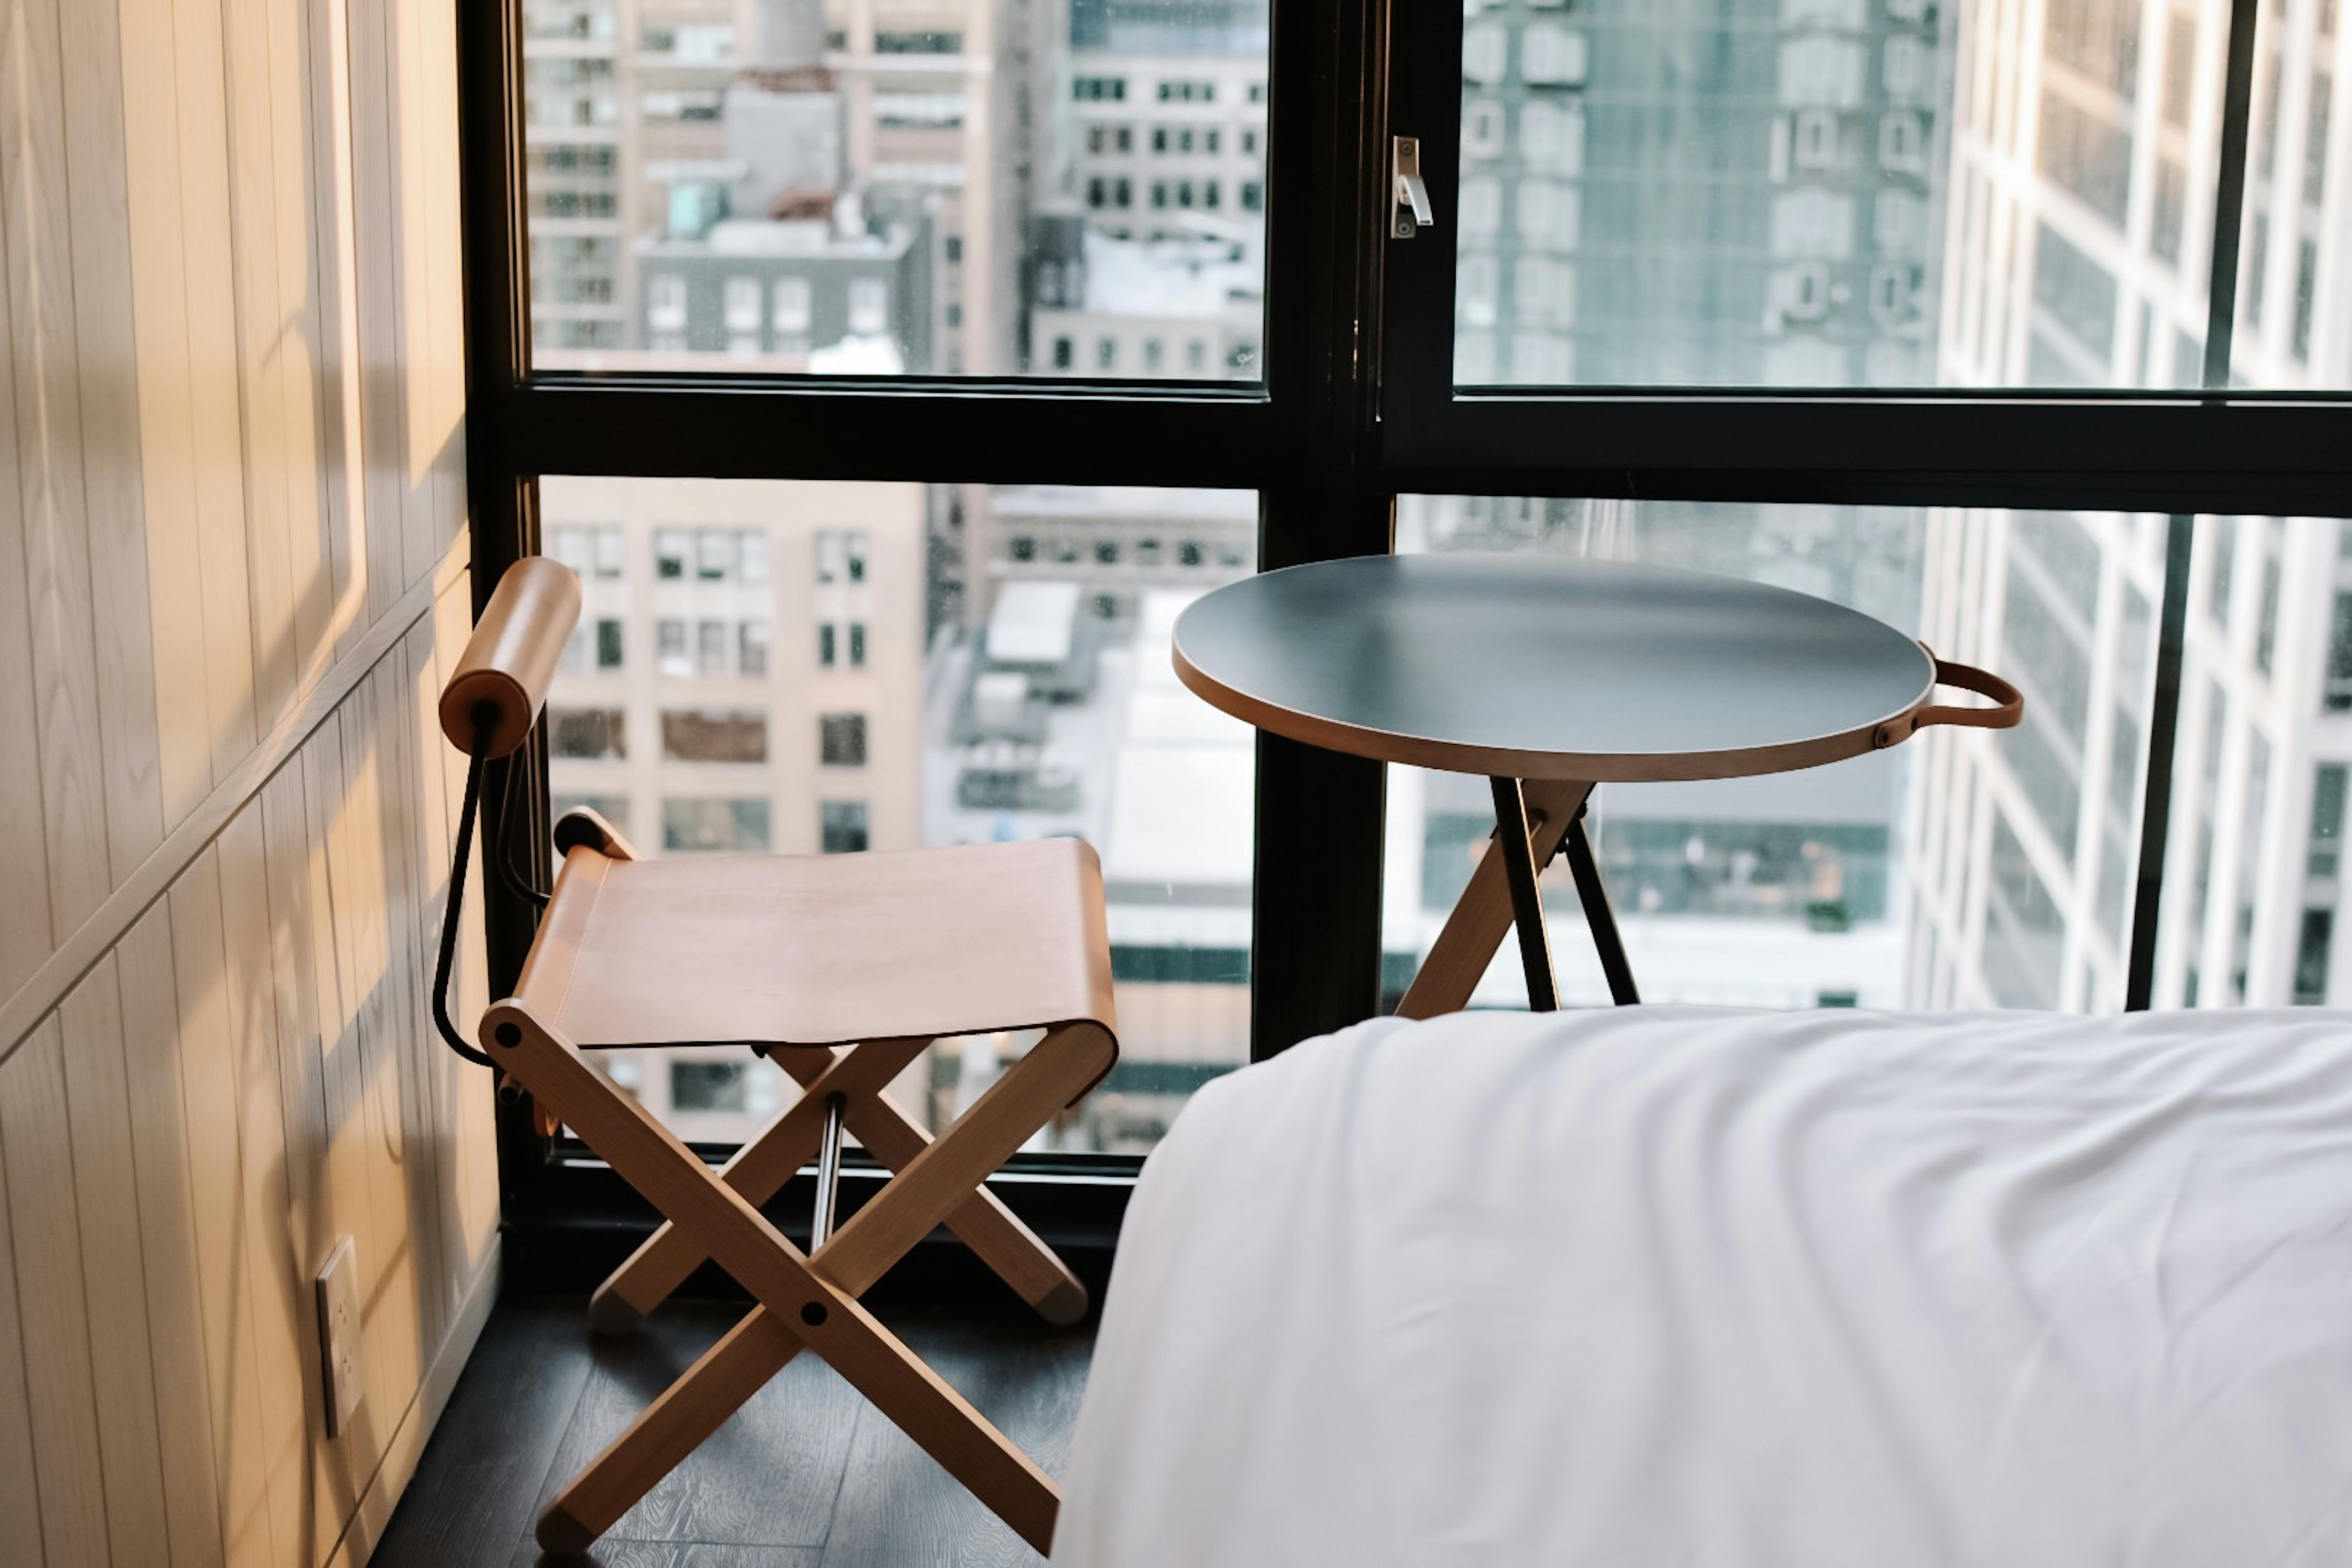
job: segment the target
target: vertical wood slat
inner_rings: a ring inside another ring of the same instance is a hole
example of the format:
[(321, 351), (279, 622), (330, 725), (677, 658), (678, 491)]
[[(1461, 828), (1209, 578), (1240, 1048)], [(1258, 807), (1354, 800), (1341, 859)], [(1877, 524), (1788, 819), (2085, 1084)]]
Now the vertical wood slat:
[(16, 1268), (15, 1287), (18, 1300), (45, 1553), (48, 1568), (96, 1568), (110, 1559), (72, 1165), (58, 1021), (53, 1014), (0, 1068), (0, 1156), (6, 1160)]
[(72, 295), (72, 262), (57, 0), (10, 0), (0, 25), (0, 195), (7, 218), (0, 227), (10, 298), (8, 362), (15, 379), (16, 443), (37, 712), (48, 890), (54, 927), (68, 931), (94, 910), (112, 886), (104, 818), (87, 524), (79, 453), (79, 390)]
[(163, 817), (167, 828), (176, 826), (203, 799), (213, 781), (197, 528), (197, 465), (187, 316), (188, 301), (181, 189), (177, 69), (170, 0), (120, 0), (132, 286), (131, 309), (137, 374), (147, 577)]
[(257, 731), (265, 731), (293, 700), (295, 683), (284, 384), (288, 322), (279, 286), (276, 158), (268, 6), (250, 3), (224, 6), (224, 44), (231, 176), (229, 206), (245, 479), (247, 555), (251, 614), (248, 626)]
[(383, 856), (385, 818), (373, 719), (381, 670), (353, 692), (339, 712), (344, 786), (329, 846), (336, 891), (337, 942), (347, 985), (346, 1007), (357, 1013), (356, 1056), (362, 1086), (356, 1107), (362, 1123), (373, 1226), (379, 1237), (402, 1237), (404, 1246), (384, 1248), (368, 1282), (373, 1311), (366, 1324), (369, 1344), (387, 1382), (382, 1412), (387, 1419), (405, 1407), (419, 1384), (424, 1361), (416, 1310), (422, 1260), (410, 1233), (403, 1100), (397, 1035), (401, 978), (394, 938), (394, 919)]
[(222, 16), (218, 0), (174, 0), (173, 26), (176, 44), (185, 279), (197, 465), (198, 578), (205, 631), (208, 718), (215, 778), (227, 775), (256, 739), (242, 434), (239, 427), (238, 370)]
[[(457, 1119), (453, 1132), (459, 1145), (458, 1195), (465, 1233), (478, 1252), (496, 1227), (499, 1205), (494, 1088), (489, 1069), (463, 1063), (451, 1056), (446, 1058), (457, 1087)], [(477, 1037), (480, 1014), (489, 999), (486, 944), (480, 921), (467, 920), (454, 957), (450, 1009), (452, 1023), (468, 1040)], [(428, 755), (438, 759), (444, 824), (435, 849), (444, 882), (453, 855), (455, 825), (461, 816), (466, 761), (440, 733), (429, 704), (426, 717)], [(472, 628), (469, 585), (462, 580), (451, 585), (436, 602), (432, 616), (437, 693), (442, 674), (455, 668)], [(464, 909), (484, 910), (483, 862), (478, 837), (468, 861)]]
[(161, 843), (164, 829), (159, 769), (156, 694), (146, 569), (146, 534), (133, 335), (125, 127), (119, 13), (112, 1), (67, 0), (59, 6), (79, 407), (79, 449), (89, 562), (101, 766), (110, 854), (110, 888), (125, 878)]
[(320, 237), (325, 229), (313, 205), (311, 174), (316, 107), (310, 89), (310, 9), (301, 0), (266, 0), (272, 121), (275, 135), (274, 169), (278, 288), (283, 315), (283, 448), (288, 501), (287, 552), (297, 688), (306, 691), (323, 675), (332, 656), (331, 627), (335, 597), (322, 452), (320, 328), (323, 318), (317, 285)]
[(9, 1185), (6, 1176), (5, 1133), (0, 1133), (0, 1519), (10, 1520), (18, 1546), (29, 1548), (37, 1562), (45, 1556), (33, 1434), (16, 1279), (16, 1254)]
[(300, 1319), (311, 1315), (307, 1276), (298, 1269), (284, 1226), (292, 1205), (279, 1074), (275, 964), (262, 806), (257, 799), (234, 818), (218, 841), (226, 994), (236, 1074), (242, 1225), (257, 1359), (265, 1489), (269, 1506), (276, 1563), (305, 1563), (304, 1500), (309, 1482)]
[(458, 222), (460, 210), (458, 144), (448, 130), (458, 122), (457, 6), (410, 2), (425, 27), (419, 58), (425, 93), (419, 116), (425, 127), (444, 129), (428, 141), (423, 214), (430, 228), (425, 267), (433, 331), (422, 377), (436, 396), (430, 426), (435, 458), (437, 501), (434, 556), (437, 562), (466, 526), (467, 468), (462, 257)]
[(407, 404), (401, 415), (407, 464), (402, 487), (407, 542), (402, 550), (402, 589), (431, 572), (449, 546), (449, 491), (445, 448), (454, 425), (445, 383), (442, 268), (435, 265), (438, 251), (455, 247), (448, 218), (457, 211), (457, 191), (440, 184), (439, 144), (450, 140), (432, 131), (457, 122), (457, 93), (442, 94), (442, 81), (455, 60), (433, 50), (444, 20), (455, 22), (452, 8), (425, 0), (385, 0), (385, 113), (391, 116), (391, 147), (397, 169), (397, 255), (400, 258), (400, 362)]
[[(431, 1023), (431, 993), (447, 887), (450, 830), (446, 812), (441, 752), (446, 743), (435, 722), (438, 663), (430, 615), (408, 631), (402, 650), (408, 675), (403, 727), (405, 740), (403, 773), (412, 801), (410, 847), (418, 906), (415, 920), (425, 1005), (418, 1030), (422, 1078), (432, 1125), (442, 1131), (434, 1142), (442, 1268), (439, 1293), (443, 1322), (449, 1321), (479, 1266), (463, 1198), (468, 1148), (463, 1127), (464, 1099), (470, 1093), (490, 1094), (491, 1087), (445, 1047)], [(451, 989), (454, 1018), (458, 988), (453, 973)]]
[(318, 227), (313, 250), (312, 285), (319, 310), (317, 384), (322, 397), (320, 426), (330, 568), (334, 587), (333, 655), (341, 657), (373, 617), (370, 599), (368, 495), (362, 423), (363, 391), (358, 305), (357, 183), (352, 92), (350, 0), (306, 8), (310, 22), (313, 205)]
[[(0, 885), (11, 889), (11, 896), (0, 901), (0, 995), (11, 992), (49, 955), (53, 945), (45, 833), (29, 831), (29, 824), (46, 824), (40, 749), (21, 742), (37, 730), (25, 527), (14, 374), (0, 373), (0, 734), (19, 738), (17, 743), (0, 748), (0, 811), (16, 828), (0, 835)], [(7, 239), (0, 233), (0, 347), (14, 351)], [(0, 72), (12, 68), (11, 19), (0, 9)], [(7, 200), (6, 153), (0, 151), (0, 204)], [(7, 135), (5, 121), (0, 121), (0, 139)]]
[(59, 1008), (66, 1088), (105, 1498), (113, 1557), (117, 1563), (168, 1563), (170, 1554), (142, 1257), (115, 957), (109, 953)]
[(399, 204), (394, 210), (400, 362), (416, 371), (404, 379), (404, 528), (403, 588), (432, 571), (446, 547), (441, 529), (443, 502), (440, 415), (444, 400), (437, 381), (434, 281), (430, 263), (437, 224), (426, 119), (437, 62), (425, 54), (425, 13), (437, 7), (416, 0), (382, 0), (387, 32), (383, 58), (386, 74), (385, 108), (391, 122), (389, 142)]
[[(267, 786), (260, 803), (264, 820), (280, 1064), (279, 1084), (286, 1136), (289, 1202), (283, 1227), (299, 1278), (310, 1280), (332, 1249), (337, 1209), (331, 1184), (318, 973), (310, 891), (312, 849), (309, 835), (303, 767), (299, 758)], [(296, 1316), (305, 1412), (311, 1441), (310, 1480), (315, 1499), (310, 1551), (320, 1561), (332, 1549), (341, 1520), (373, 1465), (373, 1455), (350, 1436), (330, 1441), (324, 1432), (323, 1363), (314, 1310)]]
[(421, 952), (423, 922), (415, 860), (415, 778), (405, 648), (396, 644), (368, 683), (373, 758), (383, 809), (380, 847), (391, 941), (389, 1050), (397, 1090), (412, 1251), (416, 1262), (416, 1334), (421, 1373), (441, 1339), (455, 1307), (440, 1220), (440, 1173), (434, 1153), (436, 1128), (428, 1047), (436, 1044), (423, 994), (431, 976), (431, 961)]
[(230, 1026), (217, 851), (207, 847), (173, 885), (169, 900), (179, 1015), (189, 1182), (194, 1199), (200, 1310), (227, 1560), (232, 1568), (269, 1564), (276, 1555), (268, 1501), (254, 1311), (246, 1263), (247, 1242), (240, 1192), (237, 1054)]
[(398, 215), (403, 210), (388, 102), (385, 13), (394, 0), (348, 0), (348, 47), (356, 280), (354, 309), (358, 331), (362, 444), (357, 453), (365, 500), (366, 605), (370, 621), (384, 612), (403, 578), (406, 484), (405, 395), (394, 378), (373, 373), (400, 361), (400, 303)]
[[(303, 751), (307, 881), (311, 960), (319, 1006), (329, 1235), (352, 1236), (363, 1303), (382, 1292), (383, 1258), (401, 1238), (384, 1234), (375, 1226), (361, 1045), (361, 1009), (348, 976), (339, 914), (352, 895), (344, 858), (335, 847), (346, 795), (340, 727), (330, 722)], [(347, 1446), (358, 1451), (351, 1458), (361, 1475), (370, 1472), (389, 1433), (393, 1380), (384, 1366), (384, 1337), (363, 1317), (365, 1401)]]
[(225, 1560), (209, 1380), (199, 1310), (198, 1268), (181, 1068), (179, 1008), (169, 901), (164, 900), (142, 918), (117, 946), (117, 973), (121, 1000), (126, 1079), (166, 1501), (173, 1545), (173, 1568), (217, 1568)]

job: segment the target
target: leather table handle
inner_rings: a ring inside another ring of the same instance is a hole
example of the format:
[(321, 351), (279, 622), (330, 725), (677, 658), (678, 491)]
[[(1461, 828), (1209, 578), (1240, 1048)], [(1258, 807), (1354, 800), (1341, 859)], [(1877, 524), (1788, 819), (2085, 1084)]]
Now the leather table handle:
[(1993, 729), (2014, 728), (2021, 720), (2024, 705), (2023, 696), (2015, 686), (1988, 670), (1945, 659), (1922, 646), (1933, 663), (1936, 684), (1953, 686), (1993, 700), (1993, 707), (1921, 706), (1906, 718), (1881, 726), (1873, 740), (1879, 748), (1892, 745), (1923, 728), (1937, 724)]

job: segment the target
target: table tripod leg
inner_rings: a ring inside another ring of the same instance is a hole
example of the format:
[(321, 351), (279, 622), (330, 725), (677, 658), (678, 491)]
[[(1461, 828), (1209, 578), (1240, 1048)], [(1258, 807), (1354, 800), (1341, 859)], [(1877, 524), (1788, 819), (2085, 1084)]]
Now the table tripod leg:
[(1496, 842), (1511, 901), (1531, 1011), (1545, 1012), (1558, 1009), (1558, 994), (1538, 879), (1538, 867), (1531, 842), (1531, 831), (1521, 782), (1513, 778), (1496, 777), (1490, 780), (1498, 826)]
[(1641, 1000), (1601, 876), (1586, 832), (1583, 811), (1581, 807), (1570, 824), (1562, 847), (1614, 1004), (1621, 1005), (1636, 1004)]

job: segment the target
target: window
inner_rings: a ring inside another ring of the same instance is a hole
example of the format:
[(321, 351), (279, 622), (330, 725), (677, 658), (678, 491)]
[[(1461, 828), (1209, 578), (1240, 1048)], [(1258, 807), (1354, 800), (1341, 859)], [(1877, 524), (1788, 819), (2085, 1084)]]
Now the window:
[(2324, 703), (2327, 712), (2352, 712), (2352, 593), (2339, 592), (2335, 597), (2331, 632), (2329, 639)]
[(705, 582), (725, 581), (733, 575), (736, 553), (736, 534), (730, 529), (706, 528), (698, 531), (696, 537), (697, 577)]
[(772, 290), (772, 327), (780, 340), (804, 340), (812, 329), (814, 319), (814, 293), (810, 279), (793, 276), (776, 279)]
[(739, 764), (766, 762), (768, 754), (766, 713), (758, 710), (665, 710), (661, 715), (664, 757), (672, 762)]
[(739, 671), (744, 677), (760, 678), (768, 674), (769, 629), (766, 620), (742, 621), (738, 627)]
[(721, 676), (730, 672), (728, 626), (722, 620), (707, 619), (698, 623), (697, 658), (699, 673), (705, 676)]
[[(1144, 5), (1079, 6), (1067, 34), (953, 58), (944, 80), (805, 81), (814, 182), (782, 201), (731, 173), (761, 164), (750, 38), (653, 83), (618, 50), (595, 142), (518, 136), (532, 186), (508, 192), (474, 159), (458, 172), (490, 259), (531, 280), (533, 364), (506, 331), (472, 336), (477, 384), (521, 385), (474, 460), (486, 561), (526, 547), (531, 484), (547, 530), (625, 530), (618, 581), (589, 584), (589, 615), (634, 620), (625, 666), (564, 670), (551, 710), (698, 716), (701, 738), (759, 735), (758, 762), (679, 761), (670, 748), (550, 758), (552, 790), (625, 795), (657, 850), (664, 797), (766, 800), (772, 849), (793, 855), (1081, 831), (1104, 856), (1120, 985), (1182, 984), (1126, 1006), (1135, 1068), (1052, 1136), (1093, 1153), (1146, 1149), (1190, 1082), (1374, 1009), (1373, 942), (1393, 973), (1422, 952), (1426, 893), (1465, 866), (1486, 804), (1435, 780), (1313, 784), (1306, 761), (1269, 746), (1262, 802), (1250, 733), (1214, 728), (1167, 668), (1171, 600), (1270, 561), (1395, 547), (1579, 550), (1737, 572), (1874, 607), (1954, 658), (2030, 662), (2032, 727), (1995, 736), (1927, 735), (1886, 760), (1780, 782), (1780, 795), (1604, 789), (1594, 828), (1629, 921), (1714, 920), (1706, 969), (1661, 974), (1654, 993), (1791, 1005), (2178, 1005), (2195, 950), (2205, 999), (2289, 1000), (2307, 910), (2336, 900), (2270, 868), (2241, 950), (2253, 759), (2267, 756), (2270, 837), (2305, 809), (2327, 701), (2352, 689), (2352, 658), (2329, 662), (2339, 576), (2298, 518), (2275, 550), (2242, 543), (2228, 637), (2210, 619), (2206, 554), (2165, 594), (2173, 545), (2225, 512), (2252, 531), (2349, 494), (2337, 219), (2305, 145), (2342, 39), (2305, 5), (2258, 42), (2250, 110), (2221, 91), (2228, 19), (2208, 4), (1855, 0), (1617, 13), (1533, 1), (1389, 10), (1392, 59), (1464, 58), (1459, 83), (1402, 68), (1379, 89), (1445, 151), (1427, 170), (1439, 227), (1408, 244), (1382, 240), (1385, 193), (1317, 182), (1323, 140), (1267, 138), (1261, 35), (1217, 23), (1173, 48)], [(2210, 198), (2225, 113), (2255, 153), (2235, 297), (2211, 298)], [(781, 575), (701, 576), (700, 529), (764, 530)], [(725, 365), (729, 278), (758, 279), (769, 358)], [(955, 132), (883, 126), (869, 90), (964, 96)], [(1308, 29), (1282, 80), (1355, 87), (1332, 39)], [(2153, 703), (2157, 647), (2181, 647), (2185, 735)], [(827, 766), (821, 719), (862, 716), (867, 762)], [(2193, 398), (2217, 302), (2233, 396)], [(2166, 877), (2162, 943), (2135, 921), (2141, 858)], [(973, 1085), (946, 1049), (928, 1064), (929, 1115)], [(699, 673), (701, 623), (728, 627), (733, 684)], [(774, 639), (769, 675), (748, 686), (741, 626), (761, 617)], [(852, 331), (852, 279), (881, 284), (880, 332)], [(533, 199), (563, 185), (614, 199), (553, 220)], [(779, 326), (778, 283), (811, 281), (804, 327)], [(2174, 819), (2139, 820), (2159, 763), (2173, 782)], [(660, 621), (679, 622), (688, 675), (661, 674)], [(2206, 713), (2217, 688), (2228, 700), (2210, 791)], [(1349, 475), (1344, 505), (1299, 474)], [(1245, 395), (1168, 384), (1241, 376)], [(2193, 896), (2210, 837), (2213, 892)]]
[(683, 578), (686, 574), (688, 555), (689, 548), (688, 535), (682, 530), (667, 529), (656, 531), (654, 541), (656, 576), (665, 579)]
[(662, 802), (663, 849), (668, 853), (764, 851), (770, 847), (770, 805), (765, 799), (667, 799)]
[(673, 273), (653, 273), (647, 279), (646, 324), (648, 331), (683, 333), (688, 325), (688, 285), (684, 278)]
[(745, 1063), (731, 1061), (710, 1061), (679, 1058), (669, 1062), (670, 1105), (675, 1112), (748, 1112), (749, 1073)]
[(597, 666), (601, 668), (613, 669), (622, 668), (624, 658), (623, 623), (617, 618), (603, 617), (596, 621)]
[(836, 628), (833, 623), (825, 622), (817, 626), (818, 652), (817, 661), (820, 667), (830, 668), (836, 663)]
[(656, 669), (666, 677), (682, 678), (695, 673), (688, 646), (688, 625), (683, 619), (665, 618), (656, 622)]
[(864, 766), (866, 762), (866, 728), (865, 716), (861, 714), (835, 714), (820, 717), (820, 752), (822, 763), (828, 766)]
[[(1131, 173), (1098, 164), (1137, 146), (1129, 104), (1150, 100), (1173, 157), (1229, 154), (1234, 122), (1265, 113), (1242, 105), (1244, 75), (1267, 68), (1265, 22), (1216, 21), (1186, 5), (1082, 6), (1057, 27), (992, 19), (961, 0), (938, 16), (876, 16), (869, 53), (855, 54), (845, 12), (821, 29), (776, 23), (789, 6), (724, 5), (698, 21), (610, 0), (494, 0), (520, 12), (554, 4), (604, 18), (610, 30), (593, 40), (562, 29), (517, 28), (528, 134), (520, 134), (522, 189), (511, 196), (530, 290), (526, 369), (590, 376), (652, 371), (783, 377), (1027, 377), (1053, 369), (1054, 324), (1033, 316), (1034, 279), (1092, 242), (1113, 247), (1104, 268), (1131, 284), (1105, 303), (1108, 313), (1150, 320), (1155, 301), (1184, 288), (1199, 258), (1160, 247), (1160, 234), (1083, 233), (1046, 211), (1056, 195), (1103, 218), (1138, 206)], [(1257, 321), (1264, 311), (1266, 245), (1238, 236), (1219, 261), (1221, 312)], [(1044, 174), (1081, 159), (1066, 190)], [(1254, 364), (1223, 371), (1229, 379), (1257, 380)], [(1205, 185), (1188, 205), (1209, 206)]]
[(619, 709), (549, 707), (545, 718), (552, 757), (581, 761), (625, 758), (625, 712)]
[(848, 329), (853, 334), (880, 335), (888, 328), (888, 283), (880, 278), (856, 278), (850, 280), (848, 297)]
[(724, 298), (724, 313), (727, 329), (731, 332), (757, 334), (761, 327), (761, 284), (756, 277), (740, 276), (726, 279)]
[(866, 851), (869, 846), (868, 816), (866, 805), (863, 802), (826, 801), (820, 805), (821, 848), (826, 854), (857, 853)]

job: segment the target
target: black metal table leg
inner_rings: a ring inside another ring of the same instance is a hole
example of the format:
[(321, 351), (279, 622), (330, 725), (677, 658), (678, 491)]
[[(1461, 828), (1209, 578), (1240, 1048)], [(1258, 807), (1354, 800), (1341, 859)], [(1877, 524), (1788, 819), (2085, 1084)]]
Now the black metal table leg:
[(1496, 777), (1490, 779), (1497, 821), (1497, 844), (1513, 909), (1531, 1011), (1541, 1012), (1558, 1010), (1558, 994), (1531, 842), (1531, 832), (1521, 783), (1514, 778)]
[(1614, 1004), (1621, 1005), (1638, 1004), (1640, 998), (1604, 884), (1586, 833), (1583, 810), (1580, 806), (1567, 833), (1562, 846)]

